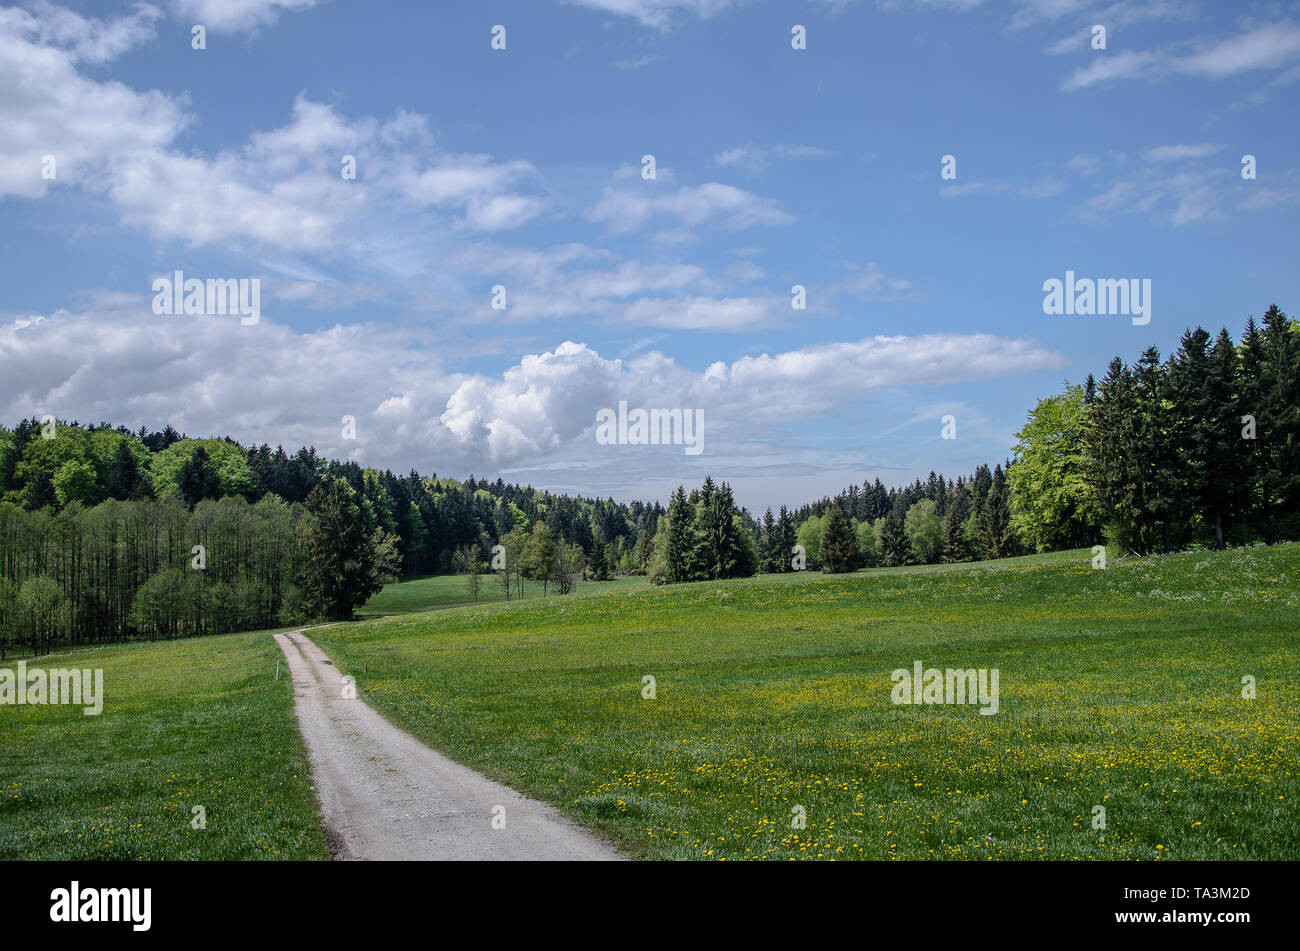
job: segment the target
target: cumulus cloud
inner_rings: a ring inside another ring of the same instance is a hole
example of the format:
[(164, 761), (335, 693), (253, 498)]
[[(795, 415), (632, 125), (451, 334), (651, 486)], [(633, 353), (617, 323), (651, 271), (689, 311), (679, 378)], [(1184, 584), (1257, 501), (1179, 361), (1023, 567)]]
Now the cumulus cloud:
[[(0, 329), (0, 415), (7, 420), (44, 412), (136, 426), (170, 423), (192, 435), (230, 434), (244, 441), (311, 443), (328, 456), (363, 458), (367, 464), (463, 474), (492, 472), (566, 458), (572, 465), (614, 469), (629, 478), (641, 463), (633, 455), (595, 446), (593, 430), (596, 411), (626, 399), (630, 405), (705, 409), (715, 461), (758, 438), (770, 439), (769, 427), (833, 413), (887, 389), (990, 379), (1063, 366), (1064, 357), (1031, 341), (980, 334), (938, 334), (866, 338), (714, 363), (701, 371), (684, 367), (658, 351), (612, 360), (582, 343), (566, 341), (549, 351), (527, 355), (499, 375), (450, 372), (438, 336), (427, 329), (360, 324), (300, 333), (268, 319), (247, 328), (231, 317), (154, 317), (144, 300), (114, 300), (113, 307), (22, 318)], [(346, 414), (358, 418), (357, 441), (342, 440), (339, 421)]]
[(33, 14), (31, 19), (42, 42), (65, 49), (78, 61), (99, 65), (115, 59), (127, 51), (152, 39), (155, 34), (155, 24), (162, 14), (158, 8), (147, 3), (136, 3), (129, 14), (108, 20), (84, 17), (74, 11), (59, 7), (45, 0), (32, 6)]
[[(39, 198), (51, 187), (67, 184), (108, 196), (126, 223), (159, 238), (194, 246), (247, 241), (285, 251), (330, 254), (389, 232), (393, 216), (384, 212), (437, 211), (447, 224), (479, 231), (499, 231), (523, 225), (548, 211), (549, 201), (530, 181), (536, 175), (530, 163), (478, 154), (457, 154), (437, 147), (427, 118), (401, 110), (386, 119), (349, 117), (300, 93), (284, 126), (252, 133), (244, 144), (211, 155), (180, 151), (173, 143), (190, 120), (180, 101), (156, 91), (139, 92), (117, 81), (100, 81), (84, 74), (80, 67), (104, 62), (153, 37), (159, 9), (144, 3), (116, 19), (94, 20), (46, 2), (31, 10), (0, 9), (0, 101), (4, 102), (6, 133), (0, 140), (0, 194)], [(211, 7), (227, 11), (229, 23), (263, 22), (271, 10), (302, 5), (222, 2)], [(355, 181), (341, 176), (343, 155), (356, 157)], [(53, 160), (54, 177), (44, 177), (48, 156)], [(206, 12), (208, 0), (199, 0), (195, 11)]]
[[(102, 82), (85, 77), (77, 70), (80, 63), (98, 64), (112, 58), (152, 36), (156, 9), (140, 5), (130, 15), (112, 20), (86, 19), (72, 12), (43, 3), (30, 12), (13, 8), (0, 9), (0, 101), (4, 102), (5, 132), (0, 138), (0, 197), (10, 195), (37, 199), (51, 186), (82, 183), (99, 169), (137, 151), (162, 147), (170, 143), (186, 122), (182, 108), (174, 99), (156, 91), (138, 92), (117, 81)], [(54, 159), (55, 179), (42, 178), (43, 158), (48, 155)]]
[[(159, 237), (181, 239), (192, 245), (246, 239), (285, 250), (332, 254), (350, 245), (355, 238), (385, 230), (392, 220), (376, 221), (386, 211), (434, 210), (446, 214), (450, 221), (475, 230), (494, 231), (520, 226), (543, 212), (547, 205), (543, 196), (516, 192), (514, 186), (533, 171), (526, 161), (497, 162), (488, 155), (451, 153), (436, 149), (425, 118), (402, 112), (383, 122), (369, 117), (351, 122), (332, 107), (298, 96), (287, 125), (251, 136), (246, 146), (207, 157), (157, 150), (136, 154), (126, 161), (107, 191), (128, 221)], [(354, 156), (357, 166), (355, 181), (341, 176), (342, 155)]]

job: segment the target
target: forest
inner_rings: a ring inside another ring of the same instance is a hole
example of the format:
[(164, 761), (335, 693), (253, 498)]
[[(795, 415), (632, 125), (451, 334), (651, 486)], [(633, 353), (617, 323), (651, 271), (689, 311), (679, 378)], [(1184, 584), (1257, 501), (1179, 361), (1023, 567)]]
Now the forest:
[(314, 449), (242, 445), (230, 438), (189, 438), (167, 425), (160, 431), (34, 417), (0, 430), (0, 652), (139, 638), (167, 638), (273, 627), (313, 618), (345, 618), (389, 580), (433, 573), (496, 574), (508, 597), (522, 595), (524, 578), (543, 583), (543, 593), (567, 594), (578, 580), (640, 574), (656, 585), (802, 570), (845, 572), (865, 567), (980, 560), (1106, 543), (1121, 555), (1140, 556), (1186, 548), (1270, 543), (1300, 536), (1300, 326), (1274, 305), (1258, 323), (1251, 317), (1239, 339), (1190, 328), (1167, 359), (1150, 347), (1131, 366), (1116, 356), (1099, 381), (1092, 375), (1036, 402), (1017, 436), (1010, 458), (952, 478), (935, 472), (906, 486), (885, 487), (879, 477), (820, 500), (755, 516), (736, 504), (731, 487), (708, 476), (697, 490), (678, 486), (668, 505), (566, 496), (506, 482), (394, 473), (318, 457)]

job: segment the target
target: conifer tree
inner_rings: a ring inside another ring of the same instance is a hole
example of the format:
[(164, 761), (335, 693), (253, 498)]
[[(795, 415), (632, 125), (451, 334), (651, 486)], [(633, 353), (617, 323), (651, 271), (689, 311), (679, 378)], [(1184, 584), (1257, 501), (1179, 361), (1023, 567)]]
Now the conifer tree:
[(778, 553), (779, 558), (778, 563), (780, 572), (788, 572), (793, 571), (793, 550), (797, 537), (797, 527), (786, 505), (782, 505), (779, 510), (778, 527), (779, 544)]
[(760, 563), (759, 570), (764, 573), (773, 573), (781, 570), (781, 562), (779, 550), (779, 544), (780, 540), (776, 521), (771, 508), (769, 506), (764, 513), (759, 541)]
[(859, 558), (856, 539), (849, 519), (839, 501), (832, 504), (820, 546), (820, 559), (823, 572), (839, 573), (857, 570)]

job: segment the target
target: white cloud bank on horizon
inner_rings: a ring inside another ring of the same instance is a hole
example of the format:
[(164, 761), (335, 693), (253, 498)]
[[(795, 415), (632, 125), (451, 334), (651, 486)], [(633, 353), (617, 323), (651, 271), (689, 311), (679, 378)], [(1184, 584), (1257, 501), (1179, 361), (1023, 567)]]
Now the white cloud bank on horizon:
[[(526, 355), (498, 376), (451, 372), (433, 331), (368, 324), (301, 333), (267, 320), (247, 328), (231, 317), (155, 317), (139, 304), (120, 302), (114, 307), (21, 318), (0, 328), (0, 417), (9, 426), (21, 417), (49, 413), (61, 418), (157, 428), (169, 423), (193, 436), (229, 435), (242, 441), (313, 445), (326, 457), (351, 458), (366, 466), (492, 477), (511, 468), (557, 464), (603, 472), (600, 484), (634, 484), (648, 466), (680, 475), (684, 460), (679, 448), (597, 446), (593, 430), (597, 411), (626, 399), (629, 407), (704, 408), (706, 415), (704, 454), (696, 460), (724, 472), (729, 460), (748, 465), (759, 446), (774, 457), (802, 450), (781, 427), (834, 414), (884, 390), (991, 379), (1065, 366), (1065, 357), (1036, 343), (984, 334), (926, 334), (818, 344), (780, 353), (751, 356), (693, 371), (655, 350), (624, 360), (606, 358), (584, 344), (566, 340), (548, 352)], [(356, 416), (358, 440), (341, 439), (341, 417)]]

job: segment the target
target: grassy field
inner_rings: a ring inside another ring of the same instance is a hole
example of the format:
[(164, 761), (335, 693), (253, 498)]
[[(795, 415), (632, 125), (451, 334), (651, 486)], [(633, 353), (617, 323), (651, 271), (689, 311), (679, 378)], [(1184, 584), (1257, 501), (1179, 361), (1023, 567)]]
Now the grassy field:
[[(446, 608), (473, 604), (466, 575), (439, 575), (412, 578), (387, 585), (355, 613), (364, 618), (427, 612)], [(571, 596), (582, 595), (611, 590), (622, 590), (647, 587), (645, 577), (626, 577), (607, 582), (578, 582)], [(506, 601), (501, 584), (495, 575), (485, 574), (481, 577), (480, 605)], [(524, 586), (525, 600), (544, 597), (543, 584), (525, 579)], [(552, 585), (549, 594), (554, 595), (554, 589)]]
[[(393, 616), (313, 631), (311, 635), (385, 715), (451, 756), (561, 808), (641, 857), (698, 859), (1001, 858), (1175, 859), (1293, 858), (1300, 853), (1297, 758), (1300, 741), (1300, 545), (1118, 561), (1097, 572), (1087, 550), (983, 564), (872, 570), (839, 577), (805, 573), (654, 589), (638, 578), (581, 586), (578, 594)], [(264, 632), (63, 653), (42, 666), (103, 668), (108, 702), (101, 717), (83, 717), (80, 707), (0, 706), (0, 859), (326, 858), (286, 675), (274, 681), (277, 647)], [(890, 672), (919, 660), (928, 668), (998, 668), (1001, 710), (985, 717), (976, 706), (894, 705)], [(390, 586), (377, 600), (384, 614), (417, 609), (463, 593), (463, 578), (425, 578)], [(190, 828), (193, 805), (206, 807), (207, 829)], [(1256, 700), (1241, 697), (1246, 675), (1258, 679)], [(1106, 808), (1106, 829), (1091, 826), (1098, 805)], [(646, 676), (655, 678), (655, 698), (642, 697)]]
[[(286, 670), (274, 680), (278, 647), (268, 632), (64, 652), (38, 662), (42, 668), (101, 668), (104, 672), (104, 709), (99, 716), (85, 716), (81, 706), (0, 706), (0, 859), (119, 860), (182, 859), (312, 859), (328, 857), (309, 780), (306, 759), (292, 709), (292, 686)], [(206, 808), (206, 829), (191, 828), (195, 804)]]
[[(642, 857), (711, 859), (984, 858), (1190, 859), (1293, 858), (1300, 852), (1296, 748), (1300, 748), (1300, 545), (1120, 561), (1094, 571), (1085, 552), (986, 564), (865, 572), (849, 576), (789, 575), (498, 604), (376, 620), (318, 631), (314, 638), (387, 717), (455, 758), (560, 807)], [(894, 705), (890, 672), (918, 660), (927, 667), (1000, 669), (1000, 713), (984, 717), (975, 706)], [(1258, 679), (1258, 698), (1242, 699), (1242, 677)], [(1094, 806), (1106, 807), (1106, 829), (1092, 828)], [(646, 675), (656, 678), (655, 699), (641, 696)]]
[[(389, 584), (355, 613), (362, 618), (375, 618), (431, 611), (474, 604), (465, 575), (433, 575), (412, 578)], [(571, 596), (593, 595), (611, 591), (641, 590), (651, 587), (645, 576), (621, 576), (606, 582), (578, 582)], [(1076, 562), (1085, 557), (1085, 550), (1074, 552), (1059, 552), (1043, 555), (1033, 555), (1001, 560), (998, 564), (1006, 567)], [(868, 569), (858, 573), (866, 576), (962, 571), (970, 570), (970, 564), (937, 564), (891, 568)], [(506, 600), (497, 576), (483, 574), (478, 604), (501, 603)], [(765, 580), (776, 582), (805, 582), (808, 576), (799, 572), (768, 576)], [(525, 580), (525, 600), (545, 597), (543, 586), (537, 582)]]

